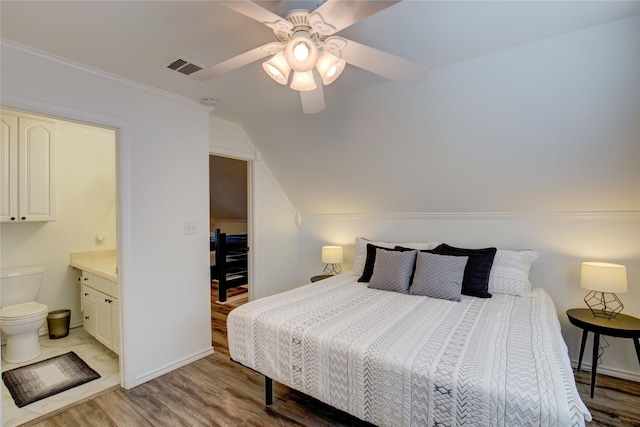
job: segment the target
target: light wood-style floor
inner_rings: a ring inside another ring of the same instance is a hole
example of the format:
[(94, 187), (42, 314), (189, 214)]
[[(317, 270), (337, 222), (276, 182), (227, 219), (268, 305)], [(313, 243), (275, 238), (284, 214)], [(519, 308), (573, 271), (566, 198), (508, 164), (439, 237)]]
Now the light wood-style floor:
[[(226, 336), (226, 317), (234, 306), (214, 304), (212, 306), (212, 334), (215, 354), (200, 360), (129, 390), (116, 390), (80, 404), (35, 425), (44, 427), (95, 426), (314, 426), (367, 426), (371, 425), (279, 384), (274, 381), (274, 404), (269, 407), (264, 405), (263, 377), (229, 360)], [(632, 382), (599, 375), (594, 399), (589, 398), (590, 373), (583, 371), (576, 375), (579, 390), (585, 403), (589, 408), (595, 420), (587, 426), (640, 426), (640, 383)]]

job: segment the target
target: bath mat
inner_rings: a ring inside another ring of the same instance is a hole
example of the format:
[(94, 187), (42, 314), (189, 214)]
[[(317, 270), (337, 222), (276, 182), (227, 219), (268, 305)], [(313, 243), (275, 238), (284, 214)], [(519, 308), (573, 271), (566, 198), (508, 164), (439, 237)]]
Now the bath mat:
[(96, 379), (102, 377), (92, 369), (78, 356), (73, 351), (65, 354), (28, 365), (10, 370), (2, 373), (2, 377), (12, 396), (17, 406), (21, 407)]

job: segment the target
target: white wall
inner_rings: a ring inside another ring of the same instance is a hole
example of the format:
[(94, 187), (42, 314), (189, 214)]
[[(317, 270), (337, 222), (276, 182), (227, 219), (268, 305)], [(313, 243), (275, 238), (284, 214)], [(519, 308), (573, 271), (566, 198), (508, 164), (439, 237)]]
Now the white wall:
[[(56, 220), (52, 222), (2, 223), (0, 227), (0, 265), (2, 269), (33, 265), (44, 267), (43, 281), (37, 301), (47, 305), (50, 310), (71, 309), (71, 326), (81, 326), (83, 322), (80, 310), (80, 291), (77, 280), (78, 272), (69, 266), (70, 252), (110, 249), (116, 249), (116, 140), (115, 131), (44, 118), (55, 122), (56, 130), (55, 151), (55, 182)], [(105, 238), (101, 244), (96, 241), (96, 234), (102, 234)], [(46, 331), (46, 321), (41, 330)]]
[(411, 88), (392, 82), (334, 99), (328, 98), (326, 111), (309, 117), (297, 112), (243, 125), (295, 206), (303, 213), (443, 212), (640, 210), (640, 16), (626, 19), (432, 70), (423, 84)]
[[(119, 272), (124, 348), (121, 357), (125, 363), (125, 386), (131, 387), (205, 355), (211, 353), (209, 263), (208, 246), (208, 111), (198, 105), (130, 84), (120, 79), (89, 71), (3, 41), (1, 53), (2, 101), (6, 107), (7, 99), (26, 108), (59, 110), (61, 115), (85, 116), (122, 125), (122, 150), (118, 151), (122, 191), (118, 195), (123, 214), (120, 219), (118, 240), (120, 256)], [(197, 221), (198, 234), (184, 235), (184, 221)]]
[(298, 263), (298, 230), (295, 221), (295, 210), (268, 167), (242, 127), (234, 123), (214, 118), (210, 119), (210, 153), (249, 161), (249, 196), (250, 300), (260, 298), (290, 289), (301, 284), (296, 267)]

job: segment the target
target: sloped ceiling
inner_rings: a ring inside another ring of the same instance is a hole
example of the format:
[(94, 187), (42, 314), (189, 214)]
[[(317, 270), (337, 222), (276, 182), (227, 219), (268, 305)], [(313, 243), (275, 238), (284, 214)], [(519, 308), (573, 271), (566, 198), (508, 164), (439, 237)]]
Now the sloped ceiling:
[(562, 211), (640, 210), (640, 16), (432, 70), (425, 84), (415, 88), (404, 88), (392, 83), (376, 86), (342, 98), (340, 103), (313, 117), (293, 113), (244, 125), (251, 138), (260, 142), (261, 151), (297, 208), (304, 213), (376, 213)]
[[(315, 115), (302, 115), (298, 93), (274, 83), (262, 72), (260, 61), (205, 82), (197, 82), (164, 67), (178, 56), (206, 67), (275, 39), (269, 28), (210, 1), (108, 1), (64, 2), (1, 1), (0, 33), (4, 41), (33, 48), (196, 101), (211, 95), (222, 102), (211, 114), (243, 125), (295, 205), (302, 213), (407, 212), (636, 209), (640, 207), (639, 101), (640, 1), (505, 2), (403, 1), (342, 31), (341, 35), (431, 68), (427, 81), (411, 89), (349, 65), (337, 82), (325, 88), (326, 111)], [(277, 2), (259, 2), (273, 11)]]

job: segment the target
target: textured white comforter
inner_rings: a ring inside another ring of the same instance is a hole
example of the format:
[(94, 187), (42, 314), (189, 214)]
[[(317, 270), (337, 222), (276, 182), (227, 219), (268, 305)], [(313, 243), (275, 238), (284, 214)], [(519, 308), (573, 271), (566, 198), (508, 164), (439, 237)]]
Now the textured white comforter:
[(461, 303), (370, 289), (350, 274), (344, 274), (277, 295), (257, 300), (233, 310), (228, 317), (228, 335), (231, 358), (275, 380), (378, 426), (565, 426), (582, 425), (592, 417), (579, 397), (553, 302), (544, 290), (537, 288), (533, 298), (499, 295), (486, 299), (463, 296)]

